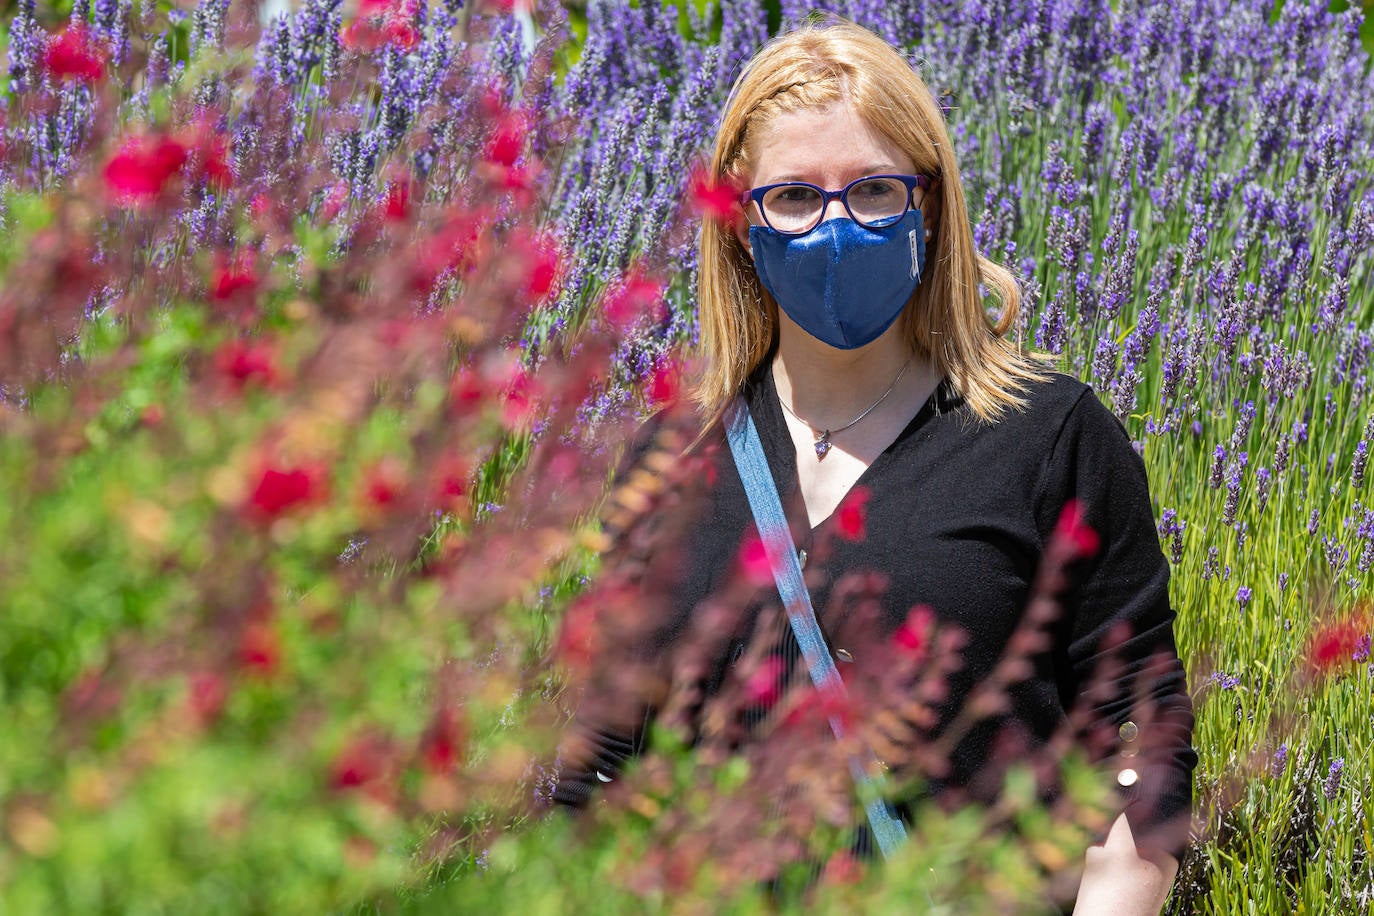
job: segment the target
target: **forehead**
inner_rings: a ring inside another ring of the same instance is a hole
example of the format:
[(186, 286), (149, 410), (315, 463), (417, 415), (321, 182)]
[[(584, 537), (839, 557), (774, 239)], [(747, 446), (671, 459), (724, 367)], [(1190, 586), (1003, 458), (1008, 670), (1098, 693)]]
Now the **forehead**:
[(896, 142), (870, 125), (846, 99), (825, 106), (801, 108), (776, 114), (758, 129), (752, 151), (753, 173), (751, 183), (755, 186), (779, 181), (798, 180), (833, 186), (878, 171), (908, 173), (914, 171), (914, 163)]

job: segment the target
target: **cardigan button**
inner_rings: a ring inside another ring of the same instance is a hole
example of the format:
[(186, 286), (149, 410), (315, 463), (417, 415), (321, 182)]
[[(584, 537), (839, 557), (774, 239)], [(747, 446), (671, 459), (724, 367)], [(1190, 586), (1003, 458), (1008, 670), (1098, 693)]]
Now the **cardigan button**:
[(798, 549), (798, 559), (800, 567), (804, 569), (806, 565), (808, 557), (807, 551), (804, 549)]
[(1120, 726), (1118, 733), (1121, 740), (1128, 743), (1135, 741), (1139, 735), (1139, 727), (1132, 721), (1127, 721)]
[(837, 648), (835, 651), (835, 655), (838, 660), (842, 662), (850, 663), (854, 663), (854, 656), (847, 649), (841, 648)]
[(1136, 770), (1131, 768), (1125, 768), (1118, 773), (1117, 780), (1118, 784), (1124, 788), (1128, 788), (1134, 785), (1138, 781), (1139, 776)]

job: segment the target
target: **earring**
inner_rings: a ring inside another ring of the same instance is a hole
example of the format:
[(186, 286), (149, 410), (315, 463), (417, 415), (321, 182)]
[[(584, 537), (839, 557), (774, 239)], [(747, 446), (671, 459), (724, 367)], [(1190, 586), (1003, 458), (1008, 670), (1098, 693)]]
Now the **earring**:
[(927, 242), (932, 238), (932, 232), (929, 228), (924, 231), (924, 237)]

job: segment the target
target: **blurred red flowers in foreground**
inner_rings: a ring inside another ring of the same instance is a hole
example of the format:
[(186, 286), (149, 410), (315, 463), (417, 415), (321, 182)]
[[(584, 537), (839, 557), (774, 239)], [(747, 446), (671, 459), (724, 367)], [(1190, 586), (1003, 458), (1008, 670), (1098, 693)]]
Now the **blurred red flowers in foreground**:
[(318, 500), (324, 496), (326, 476), (325, 470), (320, 465), (302, 465), (283, 468), (267, 467), (262, 472), (248, 497), (246, 507), (251, 515), (262, 521), (271, 521), (293, 509)]
[(1371, 634), (1374, 629), (1374, 617), (1367, 607), (1346, 619), (1320, 624), (1309, 640), (1305, 655), (1309, 674), (1319, 677), (1338, 673), (1342, 668), (1369, 658)]
[(49, 37), (41, 57), (43, 71), (56, 81), (78, 81), (90, 84), (104, 79), (106, 58), (104, 50), (96, 43), (88, 29), (81, 26), (75, 26)]
[(103, 176), (108, 189), (118, 197), (140, 202), (147, 201), (160, 195), (165, 185), (185, 164), (190, 151), (182, 144), (170, 138), (135, 137), (127, 141), (105, 166)]
[(706, 218), (721, 221), (731, 220), (736, 212), (736, 208), (742, 190), (730, 182), (717, 182), (704, 170), (699, 169), (694, 173), (689, 186), (689, 198), (694, 208)]

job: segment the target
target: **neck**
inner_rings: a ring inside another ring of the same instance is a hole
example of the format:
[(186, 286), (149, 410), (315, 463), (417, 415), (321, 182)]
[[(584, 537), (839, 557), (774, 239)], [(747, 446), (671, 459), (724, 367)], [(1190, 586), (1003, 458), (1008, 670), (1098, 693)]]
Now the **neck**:
[(780, 398), (796, 413), (818, 428), (834, 428), (846, 423), (881, 397), (909, 361), (918, 364), (907, 369), (906, 376), (921, 376), (922, 361), (914, 355), (899, 329), (900, 321), (871, 344), (852, 350), (840, 350), (816, 340), (784, 318), (780, 329), (778, 349), (773, 361), (772, 369)]

